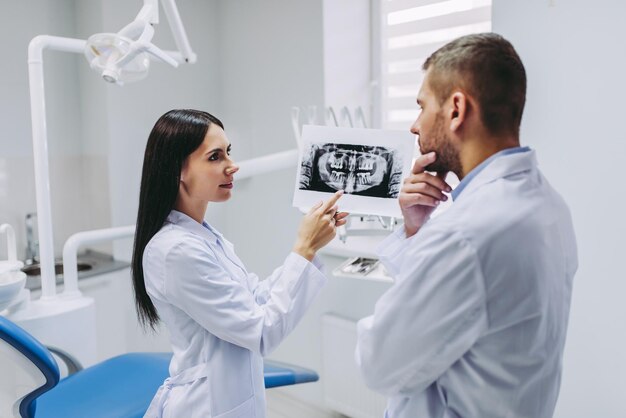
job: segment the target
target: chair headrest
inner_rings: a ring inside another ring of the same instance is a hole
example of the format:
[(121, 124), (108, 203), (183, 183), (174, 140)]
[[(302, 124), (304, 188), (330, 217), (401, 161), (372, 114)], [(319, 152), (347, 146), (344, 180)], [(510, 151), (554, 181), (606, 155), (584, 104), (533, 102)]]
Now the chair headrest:
[(3, 342), (12, 347), (32, 363), (41, 373), (45, 379), (45, 383), (41, 386), (25, 396), (20, 405), (20, 414), (24, 417), (30, 417), (34, 415), (35, 399), (52, 388), (57, 385), (60, 379), (60, 372), (57, 364), (49, 350), (31, 335), (19, 326), (4, 317), (0, 316), (0, 344)]

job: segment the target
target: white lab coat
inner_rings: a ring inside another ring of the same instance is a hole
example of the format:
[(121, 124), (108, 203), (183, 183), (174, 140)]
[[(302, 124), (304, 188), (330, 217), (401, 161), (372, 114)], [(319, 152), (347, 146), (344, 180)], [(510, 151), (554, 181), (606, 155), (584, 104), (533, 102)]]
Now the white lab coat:
[(390, 237), (380, 247), (380, 255), (386, 268), (396, 279), (395, 283), (377, 302), (373, 316), (362, 319), (358, 325), (357, 363), (368, 387), (389, 396), (387, 411), (388, 418), (547, 418), (552, 416), (560, 385), (562, 357), (567, 327), (573, 277), (577, 267), (577, 251), (571, 218), (567, 206), (538, 170), (534, 150), (500, 157), (494, 160), (473, 178), (447, 211), (429, 221), (413, 236), (407, 239), (402, 229)]
[(170, 366), (170, 376), (159, 390), (145, 416), (149, 418), (161, 417), (168, 418), (265, 418), (265, 394), (262, 357), (273, 350), (295, 326), (327, 279), (315, 265), (295, 253), (289, 255), (282, 266), (263, 282), (247, 271), (235, 254), (232, 245), (218, 232), (207, 224), (201, 225), (183, 213), (172, 211), (162, 229), (154, 236), (145, 249), (143, 260), (146, 289), (160, 316), (170, 332), (173, 357)]

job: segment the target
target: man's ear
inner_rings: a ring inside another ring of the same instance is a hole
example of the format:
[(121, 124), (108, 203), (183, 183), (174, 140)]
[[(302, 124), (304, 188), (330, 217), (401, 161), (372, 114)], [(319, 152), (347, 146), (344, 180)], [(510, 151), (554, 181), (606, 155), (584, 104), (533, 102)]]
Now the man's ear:
[(450, 130), (453, 132), (457, 132), (464, 122), (467, 115), (467, 97), (462, 91), (457, 91), (452, 94), (450, 104), (451, 102), (450, 113)]

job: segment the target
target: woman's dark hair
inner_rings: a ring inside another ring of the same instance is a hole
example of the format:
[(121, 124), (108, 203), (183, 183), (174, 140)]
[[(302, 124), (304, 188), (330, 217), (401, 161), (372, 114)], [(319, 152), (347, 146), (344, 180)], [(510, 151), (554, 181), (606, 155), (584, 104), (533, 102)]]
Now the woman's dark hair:
[(207, 112), (188, 109), (170, 110), (158, 119), (148, 138), (144, 158), (140, 190), (139, 203), (131, 266), (131, 270), (138, 318), (143, 327), (155, 329), (160, 319), (155, 307), (147, 293), (144, 280), (143, 259), (144, 250), (150, 240), (162, 227), (169, 213), (174, 207), (179, 190), (180, 174), (187, 157), (201, 145), (211, 124), (216, 124), (224, 129), (222, 122)]

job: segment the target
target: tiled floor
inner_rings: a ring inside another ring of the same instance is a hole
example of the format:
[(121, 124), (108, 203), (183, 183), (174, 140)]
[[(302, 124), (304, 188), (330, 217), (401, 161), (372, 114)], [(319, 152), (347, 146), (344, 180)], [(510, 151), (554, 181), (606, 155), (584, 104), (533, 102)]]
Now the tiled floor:
[(267, 418), (349, 418), (342, 415), (324, 410), (324, 409), (309, 405), (292, 398), (277, 390), (266, 390), (267, 406)]

